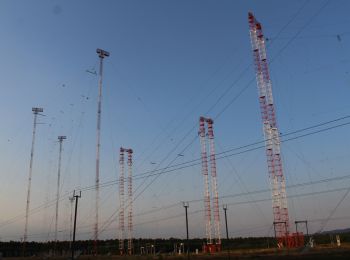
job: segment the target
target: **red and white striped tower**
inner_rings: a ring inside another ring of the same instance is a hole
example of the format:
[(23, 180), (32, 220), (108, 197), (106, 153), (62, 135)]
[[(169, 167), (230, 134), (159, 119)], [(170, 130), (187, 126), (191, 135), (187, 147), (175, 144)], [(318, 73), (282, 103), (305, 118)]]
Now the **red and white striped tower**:
[[(205, 192), (204, 196), (206, 228), (207, 244), (203, 247), (203, 251), (208, 252), (213, 252), (221, 250), (221, 240), (220, 229), (221, 231), (220, 222), (219, 205), (217, 185), (216, 163), (215, 156), (214, 136), (213, 131), (213, 120), (209, 118), (200, 117), (199, 124), (199, 133), (201, 146), (202, 168), (202, 173), (204, 178)], [(214, 219), (214, 238), (215, 244), (213, 244), (212, 237), (211, 212), (211, 208), (210, 204), (211, 198), (209, 186), (208, 162), (207, 149), (206, 143), (207, 143), (205, 124), (207, 122), (210, 154), (209, 161), (210, 161), (211, 183), (211, 191), (213, 195)]]
[(131, 149), (127, 149), (128, 157), (128, 254), (131, 255), (133, 254), (132, 231), (133, 231), (133, 200), (132, 181), (132, 158), (133, 150)]
[[(211, 223), (211, 217), (210, 196), (209, 187), (208, 168), (207, 151), (206, 144), (205, 123), (205, 119), (204, 117), (200, 117), (199, 122), (199, 132), (201, 148), (202, 168), (202, 174), (204, 178), (204, 189), (205, 187), (204, 196), (205, 217), (206, 227), (206, 239), (207, 245), (211, 245), (212, 244)], [(206, 248), (202, 248), (205, 249), (202, 251), (206, 251)]]
[(218, 197), (217, 182), (216, 164), (215, 153), (214, 137), (213, 128), (213, 120), (211, 119), (207, 119), (208, 133), (209, 142), (210, 154), (210, 164), (211, 168), (212, 186), (213, 200), (214, 214), (214, 226), (215, 238), (216, 250), (219, 251), (221, 250), (221, 237), (220, 232), (221, 228), (220, 224), (219, 203)]
[(119, 185), (119, 200), (120, 204), (119, 219), (119, 249), (120, 255), (124, 255), (124, 233), (125, 229), (124, 220), (124, 212), (125, 208), (124, 201), (124, 168), (125, 170), (124, 161), (124, 148), (120, 147), (120, 155), (119, 162), (120, 166)]
[(274, 222), (275, 234), (280, 247), (285, 246), (289, 247), (291, 242), (289, 238), (289, 217), (288, 213), (286, 191), (281, 156), (279, 131), (277, 127), (276, 116), (273, 100), (271, 79), (270, 78), (266, 53), (266, 47), (261, 24), (257, 21), (252, 13), (249, 13), (248, 16), (251, 41), (255, 66), (261, 114), (263, 123), (263, 130), (265, 139), (267, 160), (269, 175), (271, 183)]

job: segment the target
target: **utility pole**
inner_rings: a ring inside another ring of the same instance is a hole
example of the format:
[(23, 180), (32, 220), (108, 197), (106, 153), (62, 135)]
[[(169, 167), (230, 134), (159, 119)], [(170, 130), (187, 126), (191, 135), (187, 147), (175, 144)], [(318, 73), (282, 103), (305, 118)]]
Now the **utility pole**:
[(81, 198), (81, 192), (80, 190), (79, 195), (75, 193), (75, 189), (73, 193), (73, 198), (74, 198), (76, 203), (75, 204), (75, 210), (74, 223), (73, 234), (73, 238), (71, 247), (72, 253), (72, 258), (70, 259), (74, 260), (74, 253), (75, 247), (74, 249), (75, 243), (76, 227), (77, 212), (78, 204), (78, 199)]
[(105, 51), (101, 49), (97, 49), (96, 52), (98, 55), (100, 59), (99, 80), (99, 88), (97, 116), (97, 135), (96, 156), (96, 173), (95, 188), (96, 192), (95, 211), (95, 216), (94, 237), (94, 250), (96, 255), (97, 255), (97, 251), (98, 231), (98, 222), (99, 200), (99, 181), (100, 159), (100, 140), (101, 118), (101, 114), (102, 92), (102, 86), (103, 64), (103, 60), (104, 58), (110, 56), (109, 52)]
[(23, 240), (23, 256), (25, 256), (25, 248), (27, 240), (28, 228), (29, 211), (30, 205), (31, 185), (32, 173), (33, 166), (34, 150), (36, 132), (37, 120), (37, 116), (38, 114), (43, 112), (43, 108), (34, 107), (33, 106), (32, 111), (34, 115), (34, 121), (33, 125), (32, 142), (31, 148), (30, 163), (29, 172), (28, 183), (27, 196), (26, 205), (25, 222), (25, 226)]
[[(62, 144), (64, 139), (66, 139), (66, 136), (58, 136), (59, 144), (60, 142), (59, 151), (58, 170), (57, 184), (56, 203), (56, 207), (55, 226), (55, 240), (54, 238), (55, 244), (55, 249), (56, 249), (57, 240), (58, 224), (58, 220), (59, 202), (60, 184), (60, 177), (61, 167), (62, 149)], [(55, 251), (57, 250), (53, 250)], [(56, 255), (56, 252), (55, 253)]]
[(190, 248), (189, 242), (189, 238), (188, 223), (188, 215), (187, 210), (189, 206), (189, 203), (187, 202), (183, 202), (183, 205), (185, 209), (186, 219), (186, 226), (187, 242), (187, 258), (190, 259), (189, 252), (189, 246)]
[(227, 204), (224, 204), (223, 207), (224, 212), (225, 216), (226, 233), (226, 234), (228, 246), (228, 259), (230, 260), (230, 254), (229, 239), (228, 229), (227, 218)]

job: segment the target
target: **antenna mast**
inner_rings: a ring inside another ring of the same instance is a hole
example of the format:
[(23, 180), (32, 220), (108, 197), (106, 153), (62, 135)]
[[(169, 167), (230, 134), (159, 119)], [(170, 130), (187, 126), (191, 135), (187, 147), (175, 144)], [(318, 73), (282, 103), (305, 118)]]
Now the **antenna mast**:
[(120, 157), (119, 161), (120, 165), (119, 190), (120, 207), (119, 216), (119, 247), (120, 255), (124, 255), (124, 237), (125, 225), (124, 223), (125, 213), (124, 182), (124, 173), (125, 169), (124, 156), (125, 151), (128, 155), (128, 162), (127, 160), (128, 168), (128, 176), (127, 180), (128, 184), (127, 204), (128, 210), (128, 254), (131, 255), (133, 254), (132, 232), (133, 230), (133, 202), (132, 179), (132, 157), (133, 151), (132, 149), (128, 149), (121, 147), (120, 150)]
[[(215, 156), (214, 135), (213, 130), (213, 120), (210, 118), (200, 117), (199, 124), (199, 131), (201, 147), (202, 167), (202, 173), (204, 178), (205, 192), (204, 196), (205, 210), (206, 229), (207, 243), (203, 248), (203, 252), (217, 252), (221, 251), (220, 219), (218, 195), (217, 184), (216, 161)], [(211, 190), (213, 194), (214, 220), (214, 238), (215, 244), (213, 244), (212, 237), (211, 207), (210, 205), (211, 195), (209, 187), (208, 160), (206, 143), (207, 143), (205, 124), (206, 122), (207, 124), (208, 131), (207, 135), (209, 140), (209, 155), (211, 178)]]
[(133, 254), (132, 232), (133, 230), (133, 200), (132, 181), (132, 158), (133, 150), (131, 149), (127, 149), (129, 150), (126, 150), (128, 154), (128, 202), (129, 200), (128, 207), (129, 211), (128, 212), (128, 254), (131, 255)]
[(103, 60), (105, 57), (109, 57), (110, 53), (101, 49), (97, 49), (96, 52), (98, 55), (100, 59), (99, 80), (99, 88), (97, 116), (97, 135), (96, 156), (96, 171), (95, 188), (96, 194), (95, 209), (95, 213), (94, 238), (94, 251), (97, 256), (98, 229), (98, 225), (99, 197), (99, 181), (100, 159), (100, 140), (101, 118), (101, 114), (102, 92), (102, 86), (103, 64)]
[(124, 212), (125, 208), (124, 201), (124, 167), (125, 169), (124, 162), (124, 148), (120, 147), (120, 157), (119, 161), (120, 167), (119, 188), (119, 199), (120, 203), (119, 220), (119, 249), (120, 255), (124, 255), (124, 233), (125, 229), (124, 220)]
[(271, 183), (273, 208), (274, 224), (275, 232), (279, 248), (280, 247), (285, 246), (289, 247), (292, 241), (289, 237), (289, 218), (287, 204), (286, 187), (281, 158), (280, 141), (279, 131), (278, 130), (272, 92), (272, 85), (269, 73), (268, 62), (267, 62), (265, 42), (261, 24), (257, 21), (252, 13), (249, 13), (248, 15), (252, 48), (255, 65), (260, 107), (263, 124), (263, 129), (265, 140), (267, 160), (269, 175)]
[(205, 215), (206, 229), (206, 239), (207, 245), (211, 245), (212, 244), (211, 223), (211, 213), (210, 200), (209, 185), (208, 168), (207, 153), (205, 133), (205, 119), (204, 117), (200, 117), (199, 124), (199, 132), (201, 148), (202, 166), (202, 174), (204, 178), (205, 193), (204, 196)]
[(212, 119), (207, 119), (208, 134), (210, 153), (211, 176), (212, 178), (212, 192), (214, 196), (213, 200), (214, 214), (214, 225), (215, 239), (215, 243), (217, 247), (217, 251), (221, 251), (221, 236), (220, 232), (221, 228), (220, 222), (219, 205), (218, 195), (217, 184), (216, 161), (215, 154), (214, 135), (213, 130), (213, 123), (214, 123)]

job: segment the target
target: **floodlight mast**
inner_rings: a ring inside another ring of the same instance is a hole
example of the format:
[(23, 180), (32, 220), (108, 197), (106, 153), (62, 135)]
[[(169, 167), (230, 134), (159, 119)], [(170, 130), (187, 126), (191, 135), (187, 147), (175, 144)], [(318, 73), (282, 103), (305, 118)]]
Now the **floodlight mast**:
[(96, 172), (95, 187), (96, 193), (95, 210), (95, 215), (94, 236), (94, 253), (97, 254), (98, 229), (98, 225), (99, 197), (99, 182), (100, 160), (100, 140), (101, 118), (101, 114), (102, 92), (102, 86), (103, 64), (103, 60), (105, 57), (109, 57), (110, 53), (101, 49), (97, 49), (96, 52), (97, 53), (99, 58), (100, 58), (99, 81), (99, 87), (97, 117), (97, 134), (96, 155)]
[(62, 149), (62, 144), (64, 139), (65, 141), (66, 137), (67, 136), (58, 136), (59, 144), (60, 142), (59, 151), (58, 170), (57, 180), (57, 184), (56, 201), (56, 207), (55, 226), (55, 237), (54, 241), (56, 246), (57, 241), (58, 223), (59, 202), (60, 190), (60, 179), (61, 167)]
[(37, 120), (37, 116), (38, 114), (43, 112), (43, 108), (36, 107), (32, 107), (32, 111), (34, 115), (33, 129), (32, 138), (31, 152), (30, 159), (29, 174), (28, 181), (27, 196), (26, 205), (25, 222), (25, 226), (23, 240), (23, 256), (25, 253), (25, 248), (27, 240), (28, 228), (28, 223), (29, 213), (30, 203), (31, 187), (32, 171), (33, 167), (34, 151), (35, 140), (36, 132)]

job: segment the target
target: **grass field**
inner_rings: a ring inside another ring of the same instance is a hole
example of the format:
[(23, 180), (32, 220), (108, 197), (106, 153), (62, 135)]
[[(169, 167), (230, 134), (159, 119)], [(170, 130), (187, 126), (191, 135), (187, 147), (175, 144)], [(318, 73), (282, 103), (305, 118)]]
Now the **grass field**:
[[(350, 259), (350, 244), (345, 244), (340, 247), (322, 246), (318, 246), (317, 248), (282, 250), (272, 249), (232, 250), (230, 253), (230, 259), (234, 260), (235, 259)], [(157, 260), (166, 259), (173, 260), (188, 259), (187, 255), (176, 255), (178, 256), (162, 254), (163, 255), (133, 256), (81, 256), (77, 259), (86, 260), (106, 260), (110, 259), (119, 260), (125, 259), (126, 260)], [(203, 259), (218, 260), (229, 259), (228, 251), (210, 255), (197, 254), (190, 255), (190, 259)], [(2, 259), (20, 260), (29, 259), (33, 260), (46, 259), (58, 260), (69, 259), (68, 255), (67, 257), (38, 257), (16, 258), (4, 258)]]

